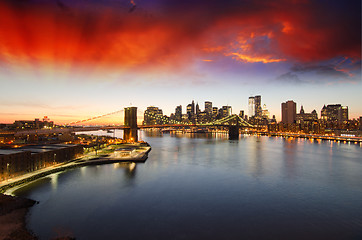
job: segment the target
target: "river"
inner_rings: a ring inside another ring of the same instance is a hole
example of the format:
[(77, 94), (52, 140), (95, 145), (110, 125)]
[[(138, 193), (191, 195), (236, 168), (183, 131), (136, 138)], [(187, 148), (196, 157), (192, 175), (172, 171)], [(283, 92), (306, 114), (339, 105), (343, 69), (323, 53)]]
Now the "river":
[(323, 141), (312, 141), (304, 139), (286, 139), (279, 137), (241, 136), (238, 141), (227, 140), (227, 135), (187, 134), (163, 134), (140, 132), (140, 138), (148, 142), (152, 147), (148, 160), (143, 164), (126, 163), (83, 167), (48, 176), (17, 190), (14, 195), (26, 197), (40, 202), (29, 210), (28, 228), (43, 240), (63, 236), (73, 236), (78, 239), (198, 239), (329, 239), (362, 239), (362, 147), (358, 144)]

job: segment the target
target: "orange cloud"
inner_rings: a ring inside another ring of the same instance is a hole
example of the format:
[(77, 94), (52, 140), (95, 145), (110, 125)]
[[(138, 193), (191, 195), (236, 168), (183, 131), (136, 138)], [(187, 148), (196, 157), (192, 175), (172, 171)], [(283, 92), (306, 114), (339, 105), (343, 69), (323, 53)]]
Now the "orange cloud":
[[(60, 6), (54, 5), (47, 1), (22, 1), (16, 2), (5, 0), (0, 3), (0, 62), (11, 65), (32, 66), (36, 69), (44, 65), (52, 69), (72, 72), (80, 69), (89, 72), (104, 72), (110, 69), (119, 72), (133, 70), (141, 71), (178, 70), (191, 64), (194, 59), (208, 59), (216, 57), (231, 57), (237, 61), (248, 62), (274, 63), (286, 61), (301, 62), (322, 61), (339, 56), (345, 56), (360, 59), (360, 29), (344, 27), (353, 26), (354, 18), (348, 18), (348, 14), (336, 13), (339, 17), (326, 16), (322, 19), (318, 10), (327, 7), (306, 1), (262, 1), (257, 4), (242, 2), (222, 3), (218, 1), (211, 1), (209, 7), (205, 8), (206, 1), (156, 1), (163, 7), (161, 11), (148, 12), (138, 5), (136, 11), (129, 12), (129, 6), (123, 10), (112, 5), (108, 6), (100, 0), (101, 7), (93, 8), (83, 8), (70, 1)], [(125, 3), (134, 5), (136, 3), (132, 0)]]
[(286, 59), (274, 59), (270, 56), (258, 57), (248, 56), (244, 54), (234, 53), (229, 53), (231, 54), (227, 54), (227, 56), (233, 56), (233, 59), (235, 59), (239, 61), (246, 62), (254, 63), (258, 62), (267, 63), (272, 63), (286, 61)]

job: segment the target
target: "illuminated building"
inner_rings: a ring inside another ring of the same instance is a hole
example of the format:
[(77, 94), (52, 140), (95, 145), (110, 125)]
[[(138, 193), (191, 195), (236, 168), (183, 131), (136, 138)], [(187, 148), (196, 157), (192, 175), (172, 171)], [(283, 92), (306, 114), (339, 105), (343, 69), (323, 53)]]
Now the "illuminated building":
[(50, 120), (46, 115), (43, 119), (43, 121), (40, 121), (38, 118), (33, 121), (29, 120), (16, 120), (13, 125), (15, 128), (20, 129), (35, 129), (50, 128), (54, 127), (54, 122)]
[(254, 97), (254, 111), (255, 111), (254, 115), (255, 117), (260, 119), (262, 116), (261, 98), (261, 97), (262, 96), (258, 95)]
[(251, 117), (255, 115), (255, 101), (254, 97), (249, 97), (248, 104), (248, 116)]
[(239, 116), (243, 119), (244, 119), (244, 110), (240, 110)]
[(196, 107), (196, 115), (199, 116), (201, 112), (200, 107), (199, 109), (199, 105), (197, 102)]
[(149, 108), (148, 106), (144, 113), (144, 118), (143, 125), (151, 125), (162, 124), (162, 121), (163, 111), (157, 107), (153, 106), (150, 106)]
[(195, 106), (194, 101), (193, 99), (192, 103), (187, 105), (187, 113), (190, 120), (193, 118), (194, 118), (195, 112)]
[(180, 105), (176, 107), (175, 112), (175, 118), (177, 121), (181, 121), (182, 119), (182, 106)]
[(326, 106), (324, 105), (321, 111), (321, 119), (330, 122), (334, 122), (336, 121), (341, 122), (348, 121), (348, 107), (342, 107), (341, 104), (331, 104)]
[(205, 101), (205, 112), (210, 115), (214, 112), (213, 111), (212, 102), (208, 101)]
[(266, 106), (266, 104), (263, 105), (262, 114), (262, 118), (269, 119), (270, 115), (270, 114)]
[(223, 106), (222, 109), (222, 117), (226, 117), (231, 115), (232, 114), (232, 110), (231, 106)]
[(305, 113), (303, 106), (301, 106), (300, 113), (298, 114), (296, 114), (296, 122), (299, 123), (314, 121), (316, 121), (318, 120), (318, 116), (316, 110), (314, 110), (310, 113)]
[(282, 122), (287, 124), (291, 124), (295, 122), (296, 120), (296, 104), (294, 101), (290, 100), (286, 102), (281, 104), (282, 118)]
[(348, 111), (348, 107), (346, 106), (341, 106), (343, 107), (339, 108), (338, 115), (338, 121), (340, 122), (344, 122), (349, 120)]
[(212, 110), (212, 114), (214, 118), (218, 115), (218, 108), (217, 107), (213, 107)]

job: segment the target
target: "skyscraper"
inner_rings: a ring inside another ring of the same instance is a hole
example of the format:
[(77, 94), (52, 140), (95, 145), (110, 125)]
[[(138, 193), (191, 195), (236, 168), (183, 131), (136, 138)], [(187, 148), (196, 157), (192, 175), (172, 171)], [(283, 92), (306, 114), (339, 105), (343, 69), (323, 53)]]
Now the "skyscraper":
[(339, 108), (338, 113), (338, 121), (340, 122), (344, 122), (349, 120), (348, 111), (348, 106), (343, 106)]
[(196, 115), (199, 116), (201, 111), (198, 103), (196, 105)]
[(205, 101), (205, 112), (210, 115), (211, 115), (213, 110), (212, 106), (212, 102), (208, 101)]
[(248, 104), (248, 113), (249, 117), (251, 117), (255, 115), (255, 101), (254, 97), (249, 97)]
[(347, 121), (348, 119), (348, 106), (342, 107), (341, 104), (330, 104), (326, 106), (324, 105), (321, 111), (321, 118), (324, 120), (331, 122), (337, 121), (340, 122)]
[(262, 96), (258, 95), (254, 97), (254, 108), (255, 114), (253, 115), (257, 118), (261, 118), (262, 116), (261, 98), (261, 97)]
[(148, 106), (144, 113), (144, 118), (143, 125), (149, 125), (162, 124), (161, 118), (162, 120), (163, 113), (162, 109), (158, 109), (160, 108), (154, 106), (150, 106), (149, 108)]
[(223, 117), (230, 116), (232, 114), (232, 110), (231, 106), (223, 106), (222, 109), (222, 115)]
[(244, 110), (240, 110), (239, 116), (243, 119), (244, 119)]
[(296, 104), (294, 101), (290, 100), (286, 102), (281, 104), (282, 116), (282, 122), (284, 123), (291, 124), (295, 122), (296, 120)]
[(180, 105), (176, 107), (175, 112), (175, 118), (177, 121), (181, 121), (182, 119), (182, 106)]

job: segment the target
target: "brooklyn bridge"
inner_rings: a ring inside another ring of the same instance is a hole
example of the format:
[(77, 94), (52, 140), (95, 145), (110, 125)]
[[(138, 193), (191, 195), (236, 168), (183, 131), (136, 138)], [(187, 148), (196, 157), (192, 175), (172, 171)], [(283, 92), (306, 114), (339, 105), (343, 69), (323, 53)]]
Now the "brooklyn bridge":
[[(15, 137), (22, 137), (32, 135), (44, 135), (59, 134), (79, 132), (103, 130), (119, 129), (123, 129), (124, 133), (123, 139), (127, 141), (138, 141), (138, 130), (141, 129), (157, 128), (161, 129), (166, 128), (178, 129), (183, 128), (200, 128), (207, 129), (221, 127), (228, 128), (229, 139), (238, 139), (240, 129), (252, 129), (257, 127), (247, 122), (239, 116), (235, 114), (230, 115), (223, 118), (208, 122), (198, 123), (188, 123), (167, 119), (163, 116), (146, 113), (148, 118), (154, 118), (160, 124), (148, 125), (138, 125), (137, 120), (137, 107), (127, 107), (121, 110), (94, 117), (69, 123), (63, 127), (59, 127), (48, 129), (30, 129), (26, 130), (22, 129), (6, 132), (6, 134), (14, 134)], [(120, 112), (124, 112), (124, 125), (106, 126), (80, 126), (90, 121), (112, 115)]]

